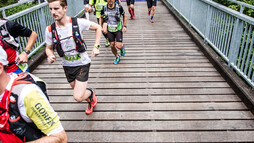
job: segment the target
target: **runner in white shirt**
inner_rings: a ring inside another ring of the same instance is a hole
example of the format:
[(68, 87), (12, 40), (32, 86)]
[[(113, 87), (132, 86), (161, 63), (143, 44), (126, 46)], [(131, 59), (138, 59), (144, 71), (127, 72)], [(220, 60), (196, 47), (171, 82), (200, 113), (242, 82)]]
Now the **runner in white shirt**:
[[(87, 52), (80, 53), (75, 50), (76, 46), (76, 45), (74, 42), (72, 35), (72, 25), (71, 21), (64, 27), (60, 27), (57, 25), (56, 27), (57, 33), (60, 39), (62, 48), (64, 52), (65, 56), (63, 57), (62, 58), (62, 65), (65, 66), (71, 66), (69, 67), (80, 66), (85, 65), (90, 63), (91, 61), (87, 53)], [(79, 27), (79, 29), (80, 31), (89, 30), (90, 26), (92, 22), (85, 19), (78, 18), (77, 20)], [(51, 45), (55, 44), (53, 42), (52, 35), (50, 27), (49, 26), (46, 30), (46, 43), (47, 45)], [(80, 54), (80, 58), (75, 58), (78, 57), (79, 57)], [(69, 17), (68, 17), (69, 19), (71, 18)]]
[[(93, 22), (89, 21), (85, 19), (78, 19), (76, 20), (66, 15), (67, 7), (67, 0), (48, 0), (50, 11), (55, 21), (56, 22), (46, 28), (46, 53), (48, 57), (48, 62), (53, 63), (56, 58), (53, 51), (53, 47), (56, 47), (58, 53), (62, 58), (62, 62), (66, 77), (71, 86), (74, 90), (73, 95), (74, 99), (78, 102), (81, 102), (85, 100), (89, 103), (86, 109), (85, 113), (89, 115), (93, 112), (93, 108), (97, 105), (97, 99), (93, 90), (89, 88), (86, 88), (87, 86), (88, 77), (90, 65), (91, 60), (87, 54), (84, 49), (86, 49), (85, 43), (80, 40), (76, 40), (80, 33), (85, 30), (95, 30), (95, 34), (96, 34), (94, 47), (92, 51), (92, 57), (96, 57), (99, 53), (101, 33), (101, 26)], [(74, 28), (76, 21), (79, 28), (79, 32), (73, 32), (73, 28)], [(82, 46), (78, 46), (79, 42), (84, 44)], [(82, 52), (78, 52), (81, 48)], [(76, 34), (78, 35), (76, 38)]]

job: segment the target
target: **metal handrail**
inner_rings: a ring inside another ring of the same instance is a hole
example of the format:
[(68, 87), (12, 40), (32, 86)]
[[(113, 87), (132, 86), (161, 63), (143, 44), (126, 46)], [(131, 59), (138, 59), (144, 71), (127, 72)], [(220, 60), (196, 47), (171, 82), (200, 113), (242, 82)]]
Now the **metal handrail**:
[[(167, 0), (168, 3), (190, 24), (201, 36), (224, 60), (228, 65), (231, 68), (246, 81), (250, 85), (254, 88), (254, 23), (254, 18), (253, 18), (242, 13), (243, 9), (239, 12), (234, 10), (212, 1), (213, 0), (192, 0), (188, 1), (184, 0)], [(241, 7), (246, 7), (254, 9), (254, 7), (250, 5), (240, 2), (233, 0), (228, 0), (236, 3), (241, 5)]]
[(240, 11), (240, 13), (243, 13), (244, 7), (248, 7), (249, 8), (254, 9), (254, 6), (246, 3), (235, 0), (227, 0), (236, 4), (239, 4), (241, 6)]
[(32, 2), (35, 0), (27, 0), (25, 1), (24, 1), (10, 5), (0, 8), (0, 11), (2, 11), (2, 16), (5, 18), (6, 17), (5, 10), (8, 9), (21, 5), (25, 3)]

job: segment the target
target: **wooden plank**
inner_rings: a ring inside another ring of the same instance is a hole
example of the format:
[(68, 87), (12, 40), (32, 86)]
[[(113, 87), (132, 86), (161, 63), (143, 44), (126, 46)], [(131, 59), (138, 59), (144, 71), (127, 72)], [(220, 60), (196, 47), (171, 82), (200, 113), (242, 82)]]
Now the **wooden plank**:
[[(207, 66), (208, 68), (212, 67), (212, 64), (210, 63), (202, 63), (198, 64), (196, 63), (186, 63), (184, 64), (121, 64), (117, 65), (117, 68), (138, 68), (136, 67), (142, 68), (140, 67), (145, 68), (151, 68), (149, 67), (156, 68), (154, 67), (159, 68), (170, 68), (168, 67), (174, 68), (181, 67), (181, 68), (198, 67), (206, 68)], [(106, 68), (104, 69), (111, 68), (116, 68), (116, 66), (112, 64), (107, 64), (93, 65), (92, 63), (91, 67), (96, 68)], [(39, 65), (38, 68), (41, 68), (44, 69), (42, 68), (46, 69), (44, 68), (50, 69), (48, 68), (53, 68), (51, 65)], [(55, 65), (54, 68), (63, 68), (62, 67), (62, 65), (58, 64), (60, 65)]]
[[(133, 59), (134, 56), (127, 56), (127, 54), (124, 58), (125, 60), (129, 59), (128, 60), (174, 60), (172, 61), (180, 60), (188, 60), (186, 59), (191, 60), (191, 59), (193, 60), (198, 59), (202, 60), (206, 60), (206, 59), (203, 55), (201, 56), (154, 56), (152, 55), (148, 57), (150, 58), (143, 56), (136, 56), (135, 55), (135, 59)], [(107, 60), (112, 59), (112, 56), (110, 52), (109, 51), (101, 50), (99, 50), (105, 52), (109, 52), (109, 54), (104, 54), (103, 56), (99, 56), (91, 60), (94, 61), (101, 61), (103, 58), (103, 60)], [(60, 64), (61, 62), (63, 60), (59, 57), (57, 57), (55, 62), (49, 65)], [(47, 64), (49, 63), (45, 60), (41, 63), (46, 64)], [(189, 61), (184, 61), (187, 62)], [(166, 48), (168, 48), (167, 46)]]
[[(143, 61), (144, 63), (144, 60), (148, 62), (153, 61), (164, 61), (174, 63), (179, 63), (179, 61), (183, 63), (201, 62), (210, 62), (202, 56), (197, 56), (193, 57), (189, 56), (185, 56), (181, 57), (173, 56), (167, 57), (169, 56), (162, 56), (158, 57), (158, 56), (143, 57), (132, 56), (127, 56), (125, 57), (121, 57), (124, 58), (126, 60), (135, 61), (136, 59), (137, 63), (139, 61)], [(99, 61), (103, 60), (107, 61), (111, 61), (113, 56), (109, 51), (104, 51), (107, 52), (108, 52), (107, 55), (99, 57), (92, 59), (92, 61)], [(55, 65), (60, 64), (62, 63), (62, 59), (58, 58), (57, 58), (55, 62), (49, 65)], [(44, 61), (43, 64), (50, 64), (46, 61)], [(135, 57), (135, 59), (133, 58)]]
[[(225, 82), (201, 82), (203, 83), (195, 82), (192, 82), (188, 83), (106, 83), (108, 84), (100, 83), (90, 84), (88, 85), (94, 88), (106, 89), (123, 88), (127, 89), (130, 88), (135, 88), (137, 89), (142, 88), (140, 89), (147, 88), (162, 88), (160, 89), (169, 88), (221, 88), (225, 87), (227, 88), (230, 86)], [(71, 88), (69, 84), (67, 83), (65, 84), (47, 84), (47, 88), (50, 89), (62, 89)]]
[[(172, 77), (168, 78), (158, 77), (153, 77), (145, 78), (147, 77), (142, 78), (138, 78), (134, 77), (130, 78), (124, 78), (120, 77), (116, 78), (112, 77), (107, 78), (99, 77), (100, 78), (93, 77), (89, 77), (88, 81), (89, 85), (91, 83), (148, 83), (168, 83), (173, 82), (178, 83), (187, 82), (185, 83), (192, 82), (221, 82), (226, 81), (221, 77)], [(66, 79), (64, 78), (54, 78), (45, 77), (41, 78), (47, 83), (50, 84), (55, 83), (53, 84), (57, 84), (61, 83), (64, 84), (68, 83)]]
[[(145, 60), (147, 59), (142, 60), (138, 60), (138, 61), (133, 59), (133, 60), (122, 60), (124, 61), (120, 63), (127, 64), (140, 64), (144, 63), (149, 64), (168, 64), (175, 63), (173, 64), (177, 63), (181, 64), (194, 63), (206, 63), (210, 62), (207, 60), (199, 59), (191, 60), (193, 59), (187, 61), (186, 63), (186, 59), (180, 60)], [(114, 58), (113, 53), (111, 57), (107, 59), (103, 59), (105, 64), (110, 64), (112, 63)], [(99, 60), (95, 61), (93, 61), (93, 64), (101, 64), (101, 61)], [(55, 65), (63, 63), (60, 61), (58, 61), (53, 64)], [(125, 59), (125, 57), (123, 58)]]
[(153, 130), (160, 131), (172, 131), (207, 131), (231, 131), (248, 130), (252, 130), (253, 132), (254, 120), (201, 120), (199, 121), (99, 121), (101, 122), (93, 121), (76, 121), (76, 124), (70, 124), (70, 121), (62, 121), (62, 123), (65, 129), (69, 132), (73, 131), (77, 131), (77, 130), (85, 132), (90, 131), (114, 131), (116, 132), (121, 131), (125, 132), (129, 131), (155, 131)]
[[(217, 71), (213, 68), (146, 68), (148, 69), (140, 68), (136, 68), (122, 69), (124, 68), (116, 69), (106, 69), (108, 70), (102, 69), (96, 69), (92, 68), (94, 69), (90, 69), (90, 73), (97, 73), (95, 72), (104, 73), (116, 73), (125, 72), (123, 73), (130, 72), (136, 72), (134, 73), (141, 72), (178, 72), (180, 71), (185, 72), (189, 71), (190, 72), (202, 72), (209, 71), (207, 72)], [(54, 69), (54, 71), (51, 70), (53, 69), (38, 69), (33, 72), (33, 74), (51, 74), (49, 73), (53, 74), (57, 73), (64, 74), (64, 70), (60, 68), (58, 69)]]
[(90, 116), (85, 115), (85, 109), (86, 107), (84, 103), (84, 111), (82, 112), (58, 112), (59, 117), (60, 116), (61, 120), (67, 121), (79, 121), (77, 120), (84, 121), (82, 120), (91, 121), (131, 121), (138, 121), (157, 120), (164, 121), (179, 120), (177, 121), (186, 120), (245, 120), (254, 119), (254, 117), (252, 113), (248, 111), (162, 111), (164, 112), (160, 111), (153, 112), (155, 111), (141, 112), (138, 111), (134, 112), (97, 112), (96, 109), (95, 109), (93, 114), (89, 115)]
[[(191, 77), (189, 76), (196, 77), (200, 77), (215, 76), (219, 76), (219, 73), (215, 72), (156, 72), (158, 73), (155, 72), (151, 73), (117, 73), (91, 73), (90, 72), (89, 77), (104, 77), (102, 78), (108, 77), (112, 77), (116, 78), (121, 77)], [(37, 74), (38, 76), (42, 78), (45, 77), (50, 77), (55, 78), (60, 77), (65, 78), (65, 75), (63, 74), (58, 74), (51, 73), (47, 74)]]
[(237, 131), (218, 131), (214, 132), (210, 131), (194, 132), (110, 132), (106, 131), (108, 132), (68, 132), (67, 134), (69, 137), (69, 142), (83, 142), (81, 143), (88, 142), (102, 142), (100, 141), (107, 142), (251, 142), (253, 141), (253, 137), (254, 131), (243, 131), (245, 132)]
[[(119, 112), (124, 111), (122, 112), (129, 111), (179, 111), (229, 111), (236, 110), (234, 111), (241, 110), (247, 110), (246, 106), (242, 103), (236, 102), (214, 103), (206, 102), (208, 103), (124, 103), (126, 104), (120, 103), (116, 103), (98, 104), (96, 107), (96, 111), (101, 112), (107, 112), (114, 111)], [(73, 103), (69, 104), (64, 103), (60, 104), (51, 104), (54, 109), (58, 112), (64, 112), (62, 111), (70, 112), (74, 111), (76, 112), (80, 112), (84, 111), (84, 103)]]
[[(188, 88), (184, 89), (95, 89), (96, 94), (99, 95), (134, 95), (132, 96), (141, 95), (202, 95), (200, 94), (207, 95), (216, 95), (235, 94), (233, 90), (230, 88), (197, 88), (195, 89)], [(48, 93), (50, 95), (71, 95), (73, 94), (73, 90), (71, 89), (63, 89), (59, 90), (49, 90)]]
[[(98, 100), (98, 103), (150, 103), (148, 102), (155, 103), (187, 103), (185, 102), (191, 103), (196, 102), (194, 103), (201, 102), (223, 102), (221, 103), (228, 102), (239, 102), (241, 101), (239, 97), (235, 95), (181, 95), (161, 96), (134, 96), (136, 97), (130, 96), (105, 96), (99, 95), (101, 96), (97, 96)], [(73, 97), (74, 96), (67, 95), (69, 96), (50, 96), (50, 102), (53, 103), (76, 103), (76, 102)]]

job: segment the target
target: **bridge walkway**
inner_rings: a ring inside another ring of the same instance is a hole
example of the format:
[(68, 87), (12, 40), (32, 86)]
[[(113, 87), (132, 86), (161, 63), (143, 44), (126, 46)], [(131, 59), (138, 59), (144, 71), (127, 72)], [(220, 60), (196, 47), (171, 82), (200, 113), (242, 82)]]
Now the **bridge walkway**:
[[(160, 2), (157, 3), (156, 14), (154, 19), (155, 23), (150, 23), (147, 11), (146, 2), (135, 2), (136, 20), (127, 20), (128, 31), (124, 35), (124, 43), (126, 46), (126, 56), (122, 57), (119, 65), (113, 65), (114, 58), (110, 49), (103, 46), (105, 40), (102, 36), (101, 49), (101, 54), (97, 57), (92, 59), (92, 64), (90, 70), (88, 86), (94, 88), (98, 99), (98, 104), (91, 115), (87, 116), (84, 111), (88, 103), (76, 103), (72, 96), (73, 91), (67, 82), (62, 68), (60, 57), (55, 63), (50, 65), (45, 60), (33, 73), (47, 82), (48, 93), (53, 107), (58, 113), (61, 119), (63, 125), (68, 134), (69, 142), (254, 142), (254, 116), (200, 50), (169, 12), (167, 8)], [(94, 41), (95, 35), (93, 31), (88, 31), (84, 33), (85, 40), (89, 48), (88, 52), (90, 55)], [(128, 14), (126, 3), (124, 1), (123, 5), (126, 13)], [(96, 21), (94, 16), (90, 15), (92, 21)]]

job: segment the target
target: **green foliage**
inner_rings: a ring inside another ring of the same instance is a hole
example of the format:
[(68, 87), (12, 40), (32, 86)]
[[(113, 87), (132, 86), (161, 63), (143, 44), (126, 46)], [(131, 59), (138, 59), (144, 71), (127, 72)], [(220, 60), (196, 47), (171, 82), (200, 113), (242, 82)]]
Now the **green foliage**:
[(29, 3), (25, 3), (25, 4), (20, 5), (9, 9), (5, 11), (7, 17), (8, 16), (9, 16), (16, 13), (24, 10), (31, 7), (35, 6), (36, 4)]
[[(31, 3), (26, 3), (24, 4), (10, 8), (11, 9), (6, 9), (5, 12), (6, 16), (10, 16), (11, 15), (19, 12), (31, 7), (35, 6), (37, 4)], [(4, 0), (0, 0), (1, 4), (0, 2), (0, 7), (3, 6), (7, 6), (12, 4), (17, 3), (18, 0), (6, 0), (8, 1)], [(2, 14), (1, 12), (0, 18), (2, 18)]]
[(18, 2), (18, 0), (0, 0), (0, 8), (3, 7), (13, 4)]
[[(237, 11), (240, 11), (240, 5), (230, 2), (227, 0), (213, 0), (213, 1), (228, 7)], [(243, 13), (249, 16), (254, 17), (254, 9), (252, 9), (245, 7)], [(238, 1), (246, 3), (252, 5), (254, 5), (254, 0), (238, 0)]]

